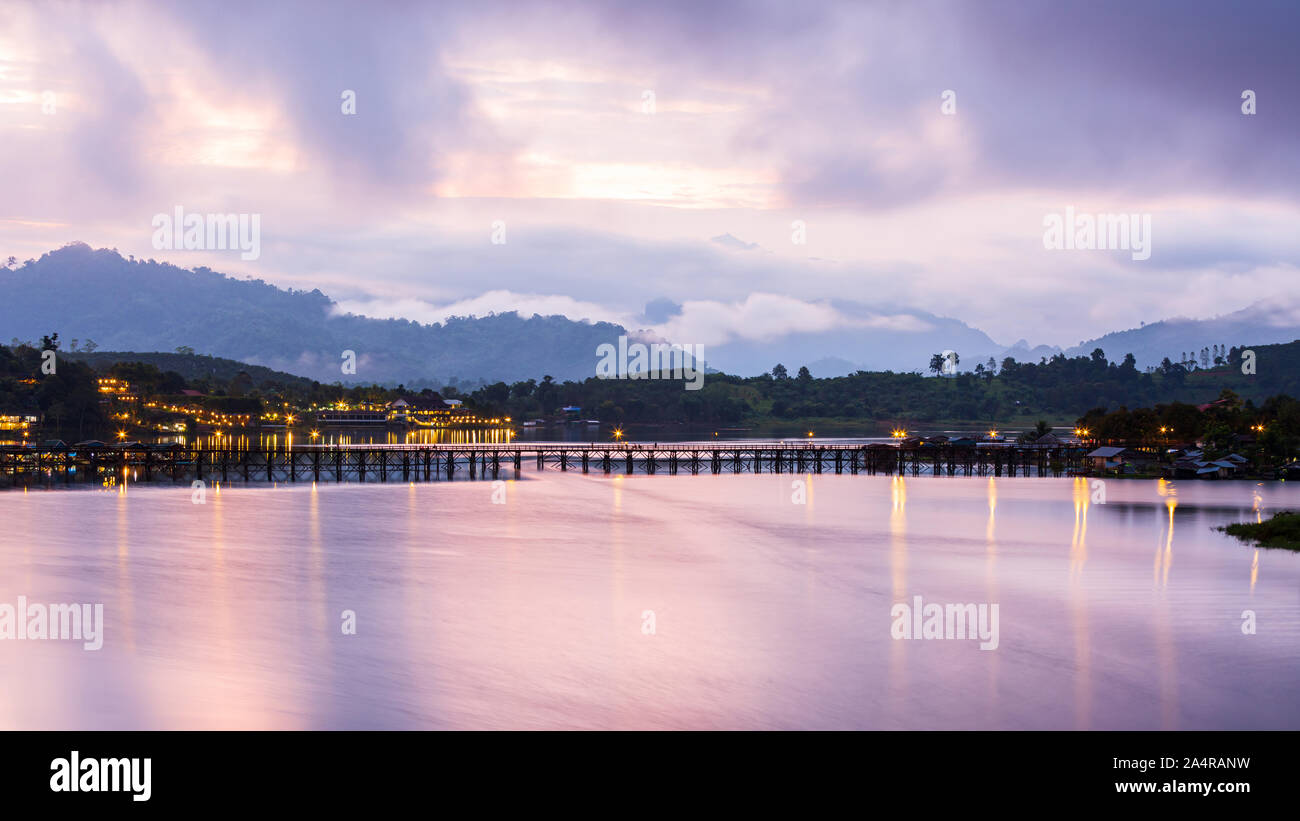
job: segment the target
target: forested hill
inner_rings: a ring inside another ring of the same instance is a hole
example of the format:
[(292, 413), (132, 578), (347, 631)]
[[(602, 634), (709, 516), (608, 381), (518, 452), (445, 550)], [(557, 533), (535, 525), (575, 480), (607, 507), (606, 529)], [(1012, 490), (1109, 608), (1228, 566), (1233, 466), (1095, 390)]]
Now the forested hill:
[(1019, 363), (1008, 357), (993, 371), (949, 377), (925, 377), (915, 373), (861, 372), (847, 376), (820, 379), (805, 369), (750, 378), (710, 374), (699, 391), (684, 391), (681, 383), (668, 380), (589, 380), (544, 386), (527, 383), (489, 385), (472, 393), (475, 403), (523, 418), (566, 405), (580, 406), (584, 414), (612, 422), (674, 422), (716, 425), (777, 423), (816, 420), (872, 421), (885, 426), (949, 422), (1031, 425), (1037, 418), (1067, 425), (1095, 408), (1111, 411), (1179, 402), (1196, 405), (1213, 402), (1226, 388), (1244, 400), (1259, 404), (1280, 393), (1300, 398), (1300, 341), (1283, 344), (1254, 346), (1255, 374), (1242, 373), (1242, 349), (1229, 350), (1228, 363), (1212, 370), (1192, 371), (1170, 363), (1149, 373), (1136, 368), (1133, 358), (1122, 354), (1113, 359), (1098, 349), (1091, 356), (1067, 357), (1061, 354), (1037, 363)]
[[(334, 314), (332, 301), (320, 291), (283, 290), (259, 280), (238, 280), (204, 268), (188, 270), (164, 263), (123, 258), (117, 252), (76, 243), (9, 270), (0, 268), (0, 285), (7, 297), (0, 301), (0, 325), (6, 337), (29, 342), (56, 331), (69, 351), (71, 339), (90, 340), (102, 351), (174, 351), (180, 347), (329, 382), (445, 382), (454, 377), (516, 380), (549, 373), (560, 379), (583, 378), (593, 373), (598, 345), (615, 341), (624, 330), (613, 324), (577, 322), (560, 316), (526, 318), (510, 313), (430, 324)], [(356, 353), (356, 374), (345, 374), (341, 368), (344, 350)]]
[(190, 353), (96, 351), (91, 353), (81, 352), (74, 353), (60, 350), (60, 357), (85, 363), (100, 374), (107, 374), (114, 365), (140, 363), (152, 366), (162, 373), (173, 372), (190, 384), (202, 382), (211, 390), (222, 390), (242, 373), (246, 373), (254, 386), (275, 386), (279, 388), (306, 393), (312, 389), (312, 380), (291, 374), (230, 359)]

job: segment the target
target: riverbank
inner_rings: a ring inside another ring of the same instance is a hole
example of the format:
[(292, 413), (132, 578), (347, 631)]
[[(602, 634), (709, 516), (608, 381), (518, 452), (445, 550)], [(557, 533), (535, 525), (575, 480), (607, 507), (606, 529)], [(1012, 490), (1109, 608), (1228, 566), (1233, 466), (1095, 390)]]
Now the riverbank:
[(1266, 520), (1252, 523), (1239, 523), (1222, 526), (1218, 529), (1243, 541), (1255, 542), (1256, 546), (1300, 551), (1300, 514), (1295, 511), (1281, 511)]

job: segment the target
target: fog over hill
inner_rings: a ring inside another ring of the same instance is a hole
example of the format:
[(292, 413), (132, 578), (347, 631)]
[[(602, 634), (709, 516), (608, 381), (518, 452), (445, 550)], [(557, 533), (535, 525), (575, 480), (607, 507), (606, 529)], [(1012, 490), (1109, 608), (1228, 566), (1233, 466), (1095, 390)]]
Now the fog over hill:
[[(319, 290), (284, 290), (257, 279), (235, 279), (205, 268), (187, 270), (168, 263), (124, 258), (115, 251), (74, 243), (13, 269), (0, 268), (0, 283), (7, 298), (0, 303), (0, 339), (33, 340), (56, 330), (67, 347), (71, 340), (93, 340), (100, 350), (172, 352), (181, 346), (327, 382), (382, 382), (514, 381), (550, 375), (559, 380), (593, 377), (600, 345), (614, 343), (624, 334), (652, 340), (653, 331), (629, 331), (616, 323), (577, 321), (559, 315), (523, 317), (514, 312), (478, 317), (454, 317), (437, 324), (342, 313), (336, 302)], [(926, 371), (932, 354), (957, 350), (962, 370), (1006, 357), (1035, 362), (1060, 352), (1060, 348), (1019, 341), (1008, 347), (960, 321), (913, 308), (832, 300), (830, 307), (850, 321), (833, 329), (779, 334), (766, 338), (727, 341), (704, 347), (709, 368), (752, 376), (783, 363), (791, 373), (806, 364), (816, 377), (843, 375), (858, 370)], [(1133, 352), (1141, 368), (1208, 346), (1287, 342), (1300, 337), (1300, 311), (1293, 303), (1264, 303), (1208, 320), (1173, 319), (1108, 334), (1065, 351), (1073, 357), (1101, 347), (1114, 362)], [(679, 305), (665, 299), (646, 308), (646, 320), (670, 320)], [(341, 369), (344, 351), (356, 352), (357, 372), (349, 375)]]
[(1140, 368), (1158, 365), (1164, 357), (1178, 363), (1183, 352), (1198, 354), (1202, 348), (1213, 348), (1216, 344), (1227, 348), (1255, 345), (1288, 343), (1300, 338), (1300, 301), (1293, 297), (1280, 299), (1262, 300), (1237, 311), (1207, 319), (1174, 318), (1147, 324), (1139, 328), (1113, 332), (1070, 348), (1065, 353), (1070, 356), (1083, 355), (1100, 346), (1112, 360), (1124, 352), (1133, 352)]
[[(259, 280), (239, 280), (202, 268), (190, 271), (165, 263), (124, 259), (115, 252), (74, 243), (15, 270), (0, 272), (0, 281), (9, 297), (0, 306), (0, 334), (30, 341), (56, 330), (63, 341), (92, 339), (102, 350), (173, 351), (180, 346), (329, 382), (388, 382), (461, 379), (521, 380), (549, 374), (558, 379), (585, 378), (594, 372), (596, 346), (616, 339), (623, 330), (612, 324), (575, 322), (562, 317), (521, 317), (513, 313), (430, 324), (336, 314), (332, 300), (320, 291), (282, 290)], [(342, 373), (343, 351), (356, 352), (356, 375)]]

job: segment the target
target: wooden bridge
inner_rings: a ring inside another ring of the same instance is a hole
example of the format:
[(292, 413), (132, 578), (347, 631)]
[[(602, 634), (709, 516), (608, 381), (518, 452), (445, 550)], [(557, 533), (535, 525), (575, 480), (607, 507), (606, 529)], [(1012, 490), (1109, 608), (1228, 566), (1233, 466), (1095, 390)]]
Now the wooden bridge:
[(172, 445), (107, 445), (55, 447), (0, 447), (0, 486), (13, 487), (165, 481), (251, 482), (348, 481), (406, 482), (452, 480), (459, 474), (470, 479), (496, 479), (504, 472), (517, 477), (525, 464), (568, 471), (632, 474), (813, 473), (954, 476), (1055, 476), (1080, 474), (1086, 470), (1086, 448), (1079, 446), (983, 446), (868, 444), (857, 442), (711, 442), (661, 443), (542, 443), (423, 445), (307, 445), (284, 448), (241, 449)]

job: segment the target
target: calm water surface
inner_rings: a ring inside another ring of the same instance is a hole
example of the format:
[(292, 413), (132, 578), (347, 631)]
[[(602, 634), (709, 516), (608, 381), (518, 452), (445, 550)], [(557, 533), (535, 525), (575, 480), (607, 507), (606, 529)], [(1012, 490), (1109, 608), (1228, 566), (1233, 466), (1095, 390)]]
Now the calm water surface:
[[(209, 488), (204, 505), (192, 504), (189, 487), (0, 492), (0, 601), (103, 602), (105, 645), (93, 653), (70, 641), (0, 640), (0, 728), (1300, 728), (1300, 554), (1249, 548), (1211, 528), (1300, 504), (1300, 487), (1243, 483), (1110, 481), (1099, 505), (1085, 480), (804, 476), (806, 504), (794, 504), (791, 475), (613, 477), (526, 473), (496, 490), (490, 482)], [(890, 608), (917, 595), (938, 603), (998, 603), (1001, 646), (985, 652), (974, 642), (892, 640)], [(343, 610), (356, 611), (357, 635), (341, 634)], [(1241, 632), (1244, 610), (1256, 613), (1256, 634)]]

